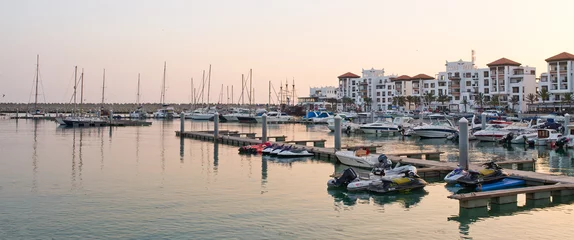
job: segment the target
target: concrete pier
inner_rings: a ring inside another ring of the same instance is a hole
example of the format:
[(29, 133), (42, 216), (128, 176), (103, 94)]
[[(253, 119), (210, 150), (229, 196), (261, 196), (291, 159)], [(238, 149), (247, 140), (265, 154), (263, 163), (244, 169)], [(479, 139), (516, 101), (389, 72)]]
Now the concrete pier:
[(262, 117), (262, 134), (261, 141), (263, 142), (267, 142), (267, 114), (263, 114)]
[(464, 117), (459, 120), (459, 163), (460, 167), (466, 170), (468, 170), (469, 162), (468, 156), (469, 146), (469, 139), (468, 120)]
[(341, 150), (341, 124), (342, 118), (338, 115), (334, 117), (335, 128), (334, 135), (334, 146), (336, 150)]

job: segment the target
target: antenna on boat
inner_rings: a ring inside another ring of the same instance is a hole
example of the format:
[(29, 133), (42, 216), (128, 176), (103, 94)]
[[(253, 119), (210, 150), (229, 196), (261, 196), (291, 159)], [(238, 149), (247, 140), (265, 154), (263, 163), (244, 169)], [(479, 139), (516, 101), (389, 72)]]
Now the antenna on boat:
[(102, 98), (101, 103), (103, 108), (105, 97), (104, 99), (105, 93), (105, 67), (103, 70), (103, 76), (102, 91)]
[(37, 110), (38, 92), (39, 73), (39, 54), (37, 54), (37, 64), (36, 73), (35, 90), (35, 99), (34, 108), (35, 112)]

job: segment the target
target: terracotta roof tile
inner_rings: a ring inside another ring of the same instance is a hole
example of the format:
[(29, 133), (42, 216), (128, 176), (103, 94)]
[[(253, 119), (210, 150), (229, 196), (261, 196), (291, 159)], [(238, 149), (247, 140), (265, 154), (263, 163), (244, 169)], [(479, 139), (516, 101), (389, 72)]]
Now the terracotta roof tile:
[(574, 55), (566, 52), (563, 52), (561, 53), (546, 59), (545, 61), (547, 62), (556, 61), (570, 60), (574, 60)]
[(348, 73), (343, 74), (337, 77), (340, 78), (359, 78), (361, 77), (357, 75), (350, 72), (346, 72)]
[(424, 74), (420, 74), (416, 75), (410, 78), (413, 80), (419, 80), (417, 79), (424, 80), (433, 80), (434, 78), (428, 75)]
[(411, 79), (412, 78), (407, 75), (402, 75), (398, 77), (394, 80), (396, 81), (400, 81), (411, 80)]
[(519, 63), (506, 58), (502, 58), (488, 64), (487, 65), (488, 67), (495, 66), (520, 66), (521, 64)]

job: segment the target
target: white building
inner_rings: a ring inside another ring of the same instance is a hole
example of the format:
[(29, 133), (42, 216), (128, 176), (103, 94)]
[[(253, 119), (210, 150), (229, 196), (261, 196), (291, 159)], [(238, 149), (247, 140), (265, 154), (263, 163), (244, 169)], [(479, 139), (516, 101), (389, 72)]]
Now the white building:
[(309, 96), (312, 97), (316, 97), (320, 99), (336, 99), (338, 95), (338, 87), (332, 86), (326, 86), (324, 87), (310, 87), (310, 92)]
[[(489, 85), (490, 99), (491, 101), (493, 96), (499, 96), (500, 106), (507, 107), (514, 110), (523, 112), (527, 110), (527, 105), (526, 96), (531, 93), (536, 93), (536, 71), (535, 67), (521, 66), (520, 63), (504, 58), (499, 59), (486, 65), (490, 68), (490, 81)], [(518, 105), (513, 106), (512, 101), (513, 97), (518, 99)]]
[[(543, 100), (546, 103), (550, 103), (553, 105), (562, 101), (564, 94), (574, 92), (574, 55), (564, 52), (546, 59), (548, 65), (546, 73), (542, 73), (539, 80), (537, 92), (543, 89), (547, 90), (550, 94), (549, 98)], [(539, 102), (543, 102), (540, 98), (539, 97)]]
[[(378, 69), (370, 68), (372, 69), (362, 70), (362, 77), (349, 72), (338, 77), (339, 79), (339, 94), (338, 99), (342, 99), (346, 97), (352, 99), (357, 106), (361, 108), (362, 111), (370, 111), (369, 104), (365, 103), (365, 99), (371, 99), (370, 107), (375, 111), (382, 111), (390, 108), (394, 94), (394, 83), (391, 81), (397, 76), (391, 75), (385, 75), (384, 69)], [(341, 104), (339, 108), (343, 108)]]

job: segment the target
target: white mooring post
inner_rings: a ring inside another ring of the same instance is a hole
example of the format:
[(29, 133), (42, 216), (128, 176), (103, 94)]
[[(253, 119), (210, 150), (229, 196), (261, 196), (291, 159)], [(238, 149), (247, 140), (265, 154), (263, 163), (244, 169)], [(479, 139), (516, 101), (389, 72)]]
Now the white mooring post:
[(341, 150), (341, 124), (342, 118), (338, 115), (334, 117), (335, 128), (334, 133), (334, 142), (335, 140), (334, 146), (337, 151)]
[(459, 120), (459, 166), (465, 170), (468, 170), (469, 162), (468, 156), (469, 146), (469, 139), (468, 120), (464, 117)]
[(183, 137), (184, 136), (184, 132), (185, 126), (184, 127), (185, 120), (184, 122), (185, 118), (183, 111), (181, 114), (180, 112), (180, 137)]
[(262, 136), (261, 141), (264, 142), (262, 143), (267, 142), (267, 114), (263, 114), (262, 117)]
[(481, 116), (481, 126), (482, 130), (485, 130), (486, 128), (486, 113), (482, 113)]
[(565, 136), (569, 136), (570, 135), (569, 126), (568, 127), (570, 120), (570, 116), (567, 112), (564, 116), (564, 131), (563, 135)]
[(216, 143), (219, 135), (219, 113), (216, 112), (214, 115), (214, 140)]

